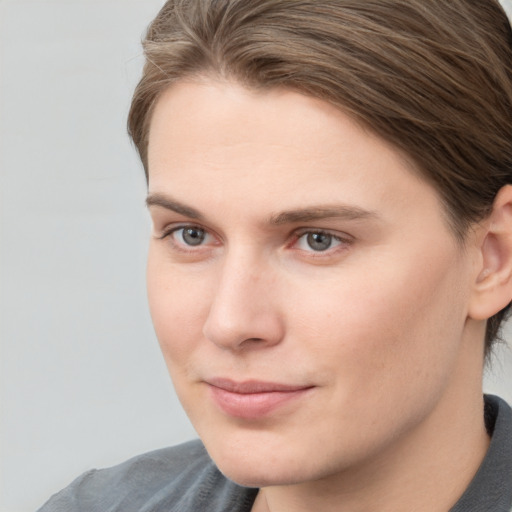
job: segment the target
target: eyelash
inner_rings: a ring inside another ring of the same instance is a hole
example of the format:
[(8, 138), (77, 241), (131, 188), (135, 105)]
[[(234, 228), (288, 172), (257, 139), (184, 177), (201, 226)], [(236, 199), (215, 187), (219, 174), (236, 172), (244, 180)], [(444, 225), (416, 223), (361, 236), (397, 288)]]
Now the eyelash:
[[(188, 245), (179, 243), (173, 239), (173, 235), (182, 230), (196, 230), (204, 232), (206, 236), (213, 236), (208, 231), (208, 230), (200, 226), (191, 224), (182, 224), (184, 225), (173, 226), (168, 228), (163, 231), (161, 235), (157, 237), (159, 240), (163, 240), (169, 238), (174, 248), (182, 252), (191, 253), (196, 253), (201, 246), (202, 245), (198, 245), (196, 249), (193, 245)], [(187, 246), (190, 249), (186, 249)]]
[[(294, 231), (291, 237), (293, 239), (285, 246), (292, 249), (304, 237), (311, 235), (318, 235), (330, 237), (330, 240), (338, 243), (334, 248), (330, 247), (324, 250), (315, 251), (314, 249), (308, 250), (296, 248), (296, 250), (307, 253), (309, 257), (319, 258), (332, 256), (337, 253), (345, 250), (353, 243), (353, 239), (348, 235), (344, 237), (326, 230), (320, 229), (304, 228), (300, 228)], [(160, 240), (170, 238), (173, 248), (181, 252), (188, 253), (197, 253), (204, 244), (199, 244), (196, 246), (178, 242), (172, 236), (181, 230), (196, 230), (204, 232), (206, 236), (215, 237), (208, 230), (200, 226), (192, 224), (182, 224), (184, 225), (175, 226), (165, 229), (161, 235), (156, 237)]]
[(331, 247), (331, 246), (324, 250), (315, 251), (310, 245), (311, 250), (299, 249), (295, 249), (307, 253), (311, 257), (320, 258), (325, 257), (329, 257), (347, 249), (353, 241), (349, 236), (340, 236), (339, 234), (335, 234), (327, 230), (306, 228), (302, 228), (294, 232), (293, 238), (288, 247), (296, 246), (300, 241), (300, 240), (309, 235), (315, 235), (326, 236), (330, 238), (331, 243), (336, 242), (337, 246)]

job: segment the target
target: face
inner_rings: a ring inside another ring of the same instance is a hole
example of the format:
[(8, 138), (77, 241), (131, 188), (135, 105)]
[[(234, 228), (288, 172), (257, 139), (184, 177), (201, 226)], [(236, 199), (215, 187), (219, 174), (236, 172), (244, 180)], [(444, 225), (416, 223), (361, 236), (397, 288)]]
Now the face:
[(330, 105), (291, 91), (253, 92), (235, 84), (208, 80), (175, 84), (160, 97), (152, 120), (149, 142), (149, 206), (154, 225), (148, 264), (148, 287), (150, 306), (156, 332), (179, 398), (213, 459), (225, 474), (239, 483), (257, 486), (292, 483), (331, 477), (380, 456), (424, 425), (455, 387), (463, 341), (472, 266), (450, 231), (436, 192), (413, 172), (399, 152)]

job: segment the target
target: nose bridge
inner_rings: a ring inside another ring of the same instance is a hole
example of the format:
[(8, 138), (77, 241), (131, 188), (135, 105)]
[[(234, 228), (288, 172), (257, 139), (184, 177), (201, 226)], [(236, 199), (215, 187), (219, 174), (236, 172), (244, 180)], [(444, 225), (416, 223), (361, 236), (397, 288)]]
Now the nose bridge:
[(253, 248), (246, 247), (241, 250), (227, 251), (218, 278), (211, 307), (203, 329), (204, 335), (218, 346), (228, 349), (238, 349), (250, 345), (267, 346), (278, 342), (282, 335), (282, 321), (276, 299), (274, 273), (270, 262), (266, 259)]

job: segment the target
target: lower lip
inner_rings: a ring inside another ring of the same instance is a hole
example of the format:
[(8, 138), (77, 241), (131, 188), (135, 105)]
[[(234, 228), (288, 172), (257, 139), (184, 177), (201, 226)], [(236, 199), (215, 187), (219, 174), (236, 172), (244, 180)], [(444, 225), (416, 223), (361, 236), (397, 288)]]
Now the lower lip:
[(209, 388), (214, 401), (223, 412), (233, 417), (245, 419), (258, 419), (269, 415), (276, 410), (301, 397), (308, 393), (313, 388), (304, 388), (296, 390), (286, 391), (275, 391), (252, 393), (239, 393), (228, 391), (224, 389), (210, 385)]

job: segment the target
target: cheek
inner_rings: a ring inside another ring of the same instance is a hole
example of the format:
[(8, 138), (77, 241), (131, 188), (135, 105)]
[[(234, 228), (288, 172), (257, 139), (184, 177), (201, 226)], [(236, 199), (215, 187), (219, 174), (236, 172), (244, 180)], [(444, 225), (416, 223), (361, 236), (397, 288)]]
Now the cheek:
[[(295, 305), (294, 316), (296, 329), (289, 335), (303, 343), (301, 355), (311, 363), (329, 391), (327, 409), (336, 422), (343, 422), (347, 438), (361, 439), (362, 446), (371, 440), (358, 437), (367, 435), (360, 425), (372, 425), (374, 440), (381, 435), (391, 435), (416, 422), (432, 409), (450, 382), (456, 364), (463, 326), (464, 300), (458, 276), (449, 270), (454, 265), (451, 259), (444, 261), (441, 254), (437, 264), (427, 269), (422, 265), (401, 265), (400, 271), (379, 271), (353, 272), (333, 280), (333, 286), (325, 286), (321, 294), (318, 289), (308, 295), (295, 290), (294, 297), (303, 297)], [(389, 415), (390, 410), (396, 411), (396, 415)]]
[(294, 290), (293, 297), (301, 297), (294, 306), (295, 334), (309, 344), (309, 350), (324, 359), (326, 366), (334, 361), (345, 375), (365, 374), (361, 384), (373, 385), (372, 380), (385, 381), (394, 378), (398, 383), (411, 378), (419, 380), (419, 373), (429, 372), (432, 367), (446, 368), (453, 362), (464, 325), (465, 311), (464, 287), (458, 272), (454, 272), (453, 253), (438, 253), (429, 262), (412, 257), (394, 263), (391, 259), (379, 266), (364, 266), (364, 271), (353, 269), (333, 278), (321, 288), (308, 286), (309, 294)]
[(170, 265), (166, 258), (150, 249), (147, 268), (147, 288), (150, 311), (155, 331), (167, 364), (175, 363), (180, 364), (202, 339), (202, 329), (209, 310), (211, 290), (207, 280), (194, 278), (189, 272), (185, 273), (177, 266)]

